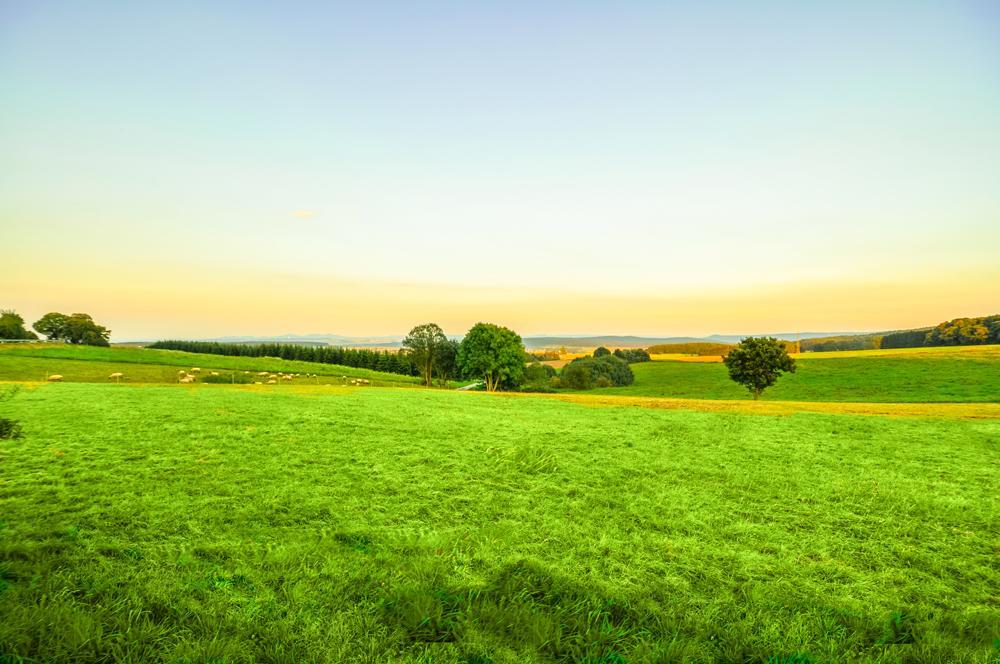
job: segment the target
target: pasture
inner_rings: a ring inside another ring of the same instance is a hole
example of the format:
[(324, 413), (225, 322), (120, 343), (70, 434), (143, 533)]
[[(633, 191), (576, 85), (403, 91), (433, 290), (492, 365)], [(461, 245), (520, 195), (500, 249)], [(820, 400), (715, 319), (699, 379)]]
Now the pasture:
[[(762, 399), (777, 401), (912, 402), (1000, 402), (1000, 346), (976, 347), (796, 354), (797, 373), (781, 376), (776, 385), (764, 391)], [(747, 399), (746, 390), (728, 379), (726, 367), (720, 362), (658, 360), (651, 362), (631, 365), (635, 376), (634, 385), (599, 389), (592, 392), (609, 395), (703, 399)]]
[[(13, 399), (0, 403), (0, 415), (21, 420), (25, 437), (0, 443), (0, 659), (65, 662), (129, 661), (202, 662), (270, 661), (503, 663), (528, 662), (996, 662), (1000, 654), (1000, 530), (1000, 420), (988, 381), (970, 382), (994, 356), (965, 365), (946, 353), (933, 368), (894, 365), (897, 396), (908, 379), (916, 394), (889, 405), (840, 370), (822, 371), (822, 363), (887, 361), (900, 358), (803, 360), (794, 379), (809, 378), (794, 390), (822, 397), (811, 403), (749, 400), (733, 385), (735, 401), (703, 398), (726, 389), (723, 365), (674, 362), (638, 363), (636, 387), (656, 391), (667, 383), (662, 371), (723, 370), (678, 382), (703, 399), (671, 399), (592, 393), (503, 396), (442, 390), (329, 386), (98, 384), (51, 384), (26, 383)], [(134, 372), (181, 366), (224, 366), (245, 359), (249, 368), (291, 371), (288, 362), (130, 349), (50, 348), (33, 353), (0, 349), (0, 379), (34, 376), (32, 362), (93, 364), (94, 382), (105, 382), (108, 369)], [(918, 403), (933, 395), (963, 395), (971, 403)], [(937, 392), (920, 387), (921, 370), (944, 382)], [(868, 404), (829, 398), (869, 394)], [(326, 366), (332, 375), (373, 373)]]

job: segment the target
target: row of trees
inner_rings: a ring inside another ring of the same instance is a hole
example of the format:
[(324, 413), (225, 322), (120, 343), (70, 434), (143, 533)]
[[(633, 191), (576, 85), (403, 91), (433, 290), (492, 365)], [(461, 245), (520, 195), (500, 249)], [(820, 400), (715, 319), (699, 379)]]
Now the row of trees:
[[(69, 343), (99, 346), (108, 346), (111, 330), (96, 323), (90, 315), (82, 313), (64, 314), (57, 312), (51, 312), (46, 314), (33, 324), (34, 330), (46, 336), (48, 340), (57, 340)], [(1, 310), (0, 315), (0, 339), (13, 340), (31, 340), (39, 338), (36, 334), (26, 328), (24, 319), (13, 310)]]
[(150, 348), (229, 356), (250, 357), (274, 357), (284, 359), (330, 364), (366, 369), (409, 376), (419, 375), (418, 366), (407, 354), (369, 349), (358, 349), (327, 346), (308, 346), (276, 343), (258, 344), (227, 343), (202, 341), (162, 340), (149, 345)]
[(524, 368), (527, 357), (521, 337), (508, 328), (488, 323), (476, 323), (460, 342), (448, 338), (437, 324), (429, 323), (413, 328), (402, 343), (405, 354), (414, 362), (425, 385), (431, 385), (436, 377), (441, 381), (456, 378), (480, 379), (488, 391), (518, 388), (524, 377)]

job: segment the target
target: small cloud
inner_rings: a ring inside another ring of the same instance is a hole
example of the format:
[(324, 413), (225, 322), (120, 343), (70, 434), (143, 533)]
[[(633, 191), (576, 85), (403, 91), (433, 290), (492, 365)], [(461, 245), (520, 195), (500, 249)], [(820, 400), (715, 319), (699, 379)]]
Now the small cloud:
[(297, 210), (292, 213), (296, 218), (303, 219), (310, 219), (316, 216), (316, 212), (312, 210)]

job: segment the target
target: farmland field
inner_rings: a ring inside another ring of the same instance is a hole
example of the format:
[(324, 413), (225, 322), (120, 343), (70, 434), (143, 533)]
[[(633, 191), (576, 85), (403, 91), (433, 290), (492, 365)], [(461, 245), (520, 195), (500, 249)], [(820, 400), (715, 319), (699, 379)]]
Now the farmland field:
[[(894, 405), (816, 402), (833, 412), (803, 412), (789, 402), (713, 401), (673, 401), (667, 410), (599, 389), (590, 394), (503, 397), (443, 390), (322, 386), (27, 384), (0, 408), (0, 415), (21, 420), (25, 437), (0, 443), (0, 657), (60, 661), (602, 662), (765, 661), (996, 662), (1000, 654), (1000, 505), (1000, 424), (985, 380), (968, 404), (925, 405), (910, 401), (900, 416), (841, 414), (838, 408), (887, 409)], [(94, 380), (106, 382), (104, 363), (120, 367), (118, 350), (63, 348), (63, 356), (36, 360), (103, 364)], [(807, 385), (850, 395), (853, 384), (835, 372)], [(721, 366), (664, 362), (635, 365), (638, 388), (646, 368), (725, 369)], [(26, 356), (0, 351), (0, 378), (8, 380)], [(973, 367), (944, 383), (948, 393), (961, 390)], [(149, 351), (133, 350), (134, 366), (153, 366)], [(199, 366), (235, 359), (198, 355)], [(700, 390), (723, 391), (703, 376)]]
[[(776, 385), (764, 392), (762, 399), (783, 401), (916, 402), (1000, 402), (1000, 346), (973, 347), (801, 354), (797, 356), (798, 372), (782, 376)], [(632, 365), (636, 381), (630, 386), (598, 389), (595, 394), (705, 399), (739, 399), (748, 397), (746, 390), (728, 379), (726, 367), (720, 363), (693, 362), (663, 360)]]

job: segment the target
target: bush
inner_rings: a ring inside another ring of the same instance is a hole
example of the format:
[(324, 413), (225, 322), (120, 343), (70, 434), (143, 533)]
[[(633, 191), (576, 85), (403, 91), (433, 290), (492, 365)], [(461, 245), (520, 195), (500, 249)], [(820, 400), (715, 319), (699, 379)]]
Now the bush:
[(638, 363), (651, 361), (650, 353), (643, 349), (616, 349), (614, 352), (614, 356), (627, 362), (628, 363)]
[(634, 380), (634, 374), (626, 361), (613, 355), (606, 355), (598, 357), (578, 358), (564, 367), (560, 376), (562, 386), (571, 389), (583, 390), (595, 387), (623, 386), (632, 384)]

